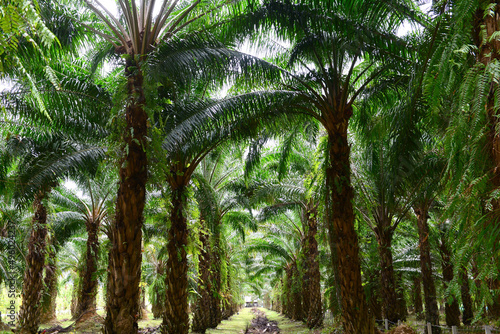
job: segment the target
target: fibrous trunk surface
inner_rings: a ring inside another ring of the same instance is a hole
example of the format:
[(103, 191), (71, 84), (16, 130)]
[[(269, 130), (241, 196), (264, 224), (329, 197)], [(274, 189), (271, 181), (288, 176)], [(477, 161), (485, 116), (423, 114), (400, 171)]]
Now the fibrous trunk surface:
[(171, 203), (172, 207), (171, 216), (171, 226), (168, 233), (168, 242), (167, 247), (168, 257), (166, 269), (166, 310), (162, 327), (162, 333), (167, 334), (187, 334), (189, 330), (188, 303), (188, 274), (187, 254), (186, 250), (188, 233), (186, 218), (184, 214), (186, 197), (184, 184), (172, 186), (172, 196)]
[(109, 254), (106, 317), (104, 329), (105, 334), (137, 333), (138, 328), (137, 321), (139, 309), (139, 286), (141, 275), (142, 249), (142, 235), (143, 213), (145, 202), (145, 190), (147, 179), (147, 172), (148, 163), (146, 151), (147, 146), (147, 131), (148, 117), (145, 111), (145, 97), (143, 89), (143, 76), (138, 62), (132, 57), (126, 61), (127, 91), (128, 99), (126, 109), (126, 128), (124, 132), (124, 139), (123, 156), (119, 173), (119, 186), (116, 203), (116, 213), (115, 218), (111, 225), (111, 238), (112, 247)]
[(327, 129), (329, 138), (330, 162), (331, 166), (327, 170), (327, 180), (331, 198), (330, 202), (331, 208), (330, 226), (333, 230), (334, 242), (338, 259), (338, 280), (340, 287), (342, 315), (342, 325), (346, 334), (375, 334), (375, 322), (369, 312), (362, 285), (358, 238), (354, 226), (353, 195), (353, 189), (351, 184), (350, 149), (347, 137), (348, 119), (353, 111), (344, 113), (346, 117), (338, 120)]

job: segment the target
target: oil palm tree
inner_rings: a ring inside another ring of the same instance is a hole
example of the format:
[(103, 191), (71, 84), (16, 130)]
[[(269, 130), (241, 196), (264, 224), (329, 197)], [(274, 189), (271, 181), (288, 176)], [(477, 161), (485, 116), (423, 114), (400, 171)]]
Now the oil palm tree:
[(87, 232), (86, 254), (79, 280), (78, 304), (74, 316), (80, 323), (89, 318), (96, 316), (97, 277), (99, 253), (99, 233), (102, 222), (108, 219), (108, 203), (111, 199), (111, 194), (114, 190), (114, 180), (110, 173), (102, 171), (93, 176), (82, 174), (78, 179), (79, 189), (85, 197), (82, 198), (70, 190), (63, 187), (58, 187), (52, 194), (51, 202), (57, 205), (61, 208), (65, 208), (64, 215), (71, 217), (77, 216), (80, 224), (86, 228)]
[(16, 172), (12, 179), (18, 186), (14, 195), (20, 205), (25, 205), (33, 200), (34, 213), (27, 257), (26, 258), (27, 266), (24, 276), (22, 297), (23, 301), (19, 313), (19, 324), (21, 333), (34, 333), (38, 330), (40, 311), (39, 304), (41, 296), (43, 281), (42, 277), (46, 251), (47, 223), (47, 211), (44, 202), (52, 189), (58, 183), (58, 179), (69, 173), (77, 173), (92, 166), (103, 156), (103, 150), (99, 147), (89, 147), (67, 139), (60, 135), (54, 135), (37, 140), (22, 138), (11, 138), (10, 143), (12, 150), (16, 155), (19, 162)]
[(185, 248), (187, 244), (187, 228), (185, 212), (186, 202), (186, 191), (196, 168), (207, 154), (224, 140), (241, 140), (258, 134), (260, 129), (265, 125), (270, 128), (275, 128), (277, 123), (273, 122), (276, 118), (275, 114), (270, 114), (269, 109), (275, 109), (277, 114), (282, 114), (287, 105), (280, 99), (275, 99), (275, 95), (264, 92), (255, 92), (233, 96), (218, 100), (205, 97), (193, 88), (185, 92), (179, 91), (173, 100), (162, 100), (162, 111), (157, 123), (162, 125), (165, 134), (162, 146), (166, 161), (165, 179), (170, 187), (171, 216), (167, 248), (168, 253), (166, 283), (167, 294), (166, 303), (166, 314), (164, 320), (164, 330), (179, 333), (183, 333), (188, 330), (189, 324), (187, 312), (187, 265)]
[[(30, 202), (34, 203), (34, 214), (23, 289), (23, 304), (20, 311), (20, 327), (22, 332), (27, 333), (37, 332), (39, 317), (39, 305), (42, 280), (42, 268), (44, 264), (47, 229), (47, 214), (44, 202), (51, 191), (64, 176), (77, 175), (84, 170), (92, 172), (99, 160), (103, 158), (105, 151), (99, 143), (106, 131), (103, 130), (103, 117), (106, 113), (106, 96), (101, 87), (94, 84), (73, 68), (73, 78), (66, 76), (70, 70), (69, 63), (61, 62), (59, 66), (60, 71), (54, 79), (60, 84), (56, 90), (53, 84), (41, 81), (39, 85), (39, 94), (34, 97), (29, 87), (20, 82), (3, 95), (6, 110), (2, 134), (7, 141), (5, 154), (11, 157), (10, 162), (15, 162), (16, 169), (12, 176), (14, 183), (18, 185), (14, 193), (16, 202), (24, 208)], [(40, 103), (36, 103), (37, 98), (43, 100), (43, 105), (51, 107), (51, 117), (47, 118), (39, 109)], [(78, 101), (73, 100), (75, 96), (79, 97)], [(78, 103), (84, 100), (88, 103)], [(81, 122), (74, 121), (81, 118)]]
[[(138, 299), (141, 262), (140, 252), (142, 217), (145, 200), (145, 189), (148, 172), (148, 159), (147, 154), (149, 117), (145, 107), (152, 102), (146, 99), (144, 65), (155, 48), (189, 31), (193, 31), (210, 23), (213, 18), (218, 23), (229, 11), (220, 10), (230, 3), (226, 1), (192, 2), (169, 1), (165, 0), (158, 3), (154, 1), (118, 1), (120, 18), (113, 16), (109, 10), (98, 1), (94, 2), (84, 0), (88, 7), (100, 18), (103, 29), (83, 23), (87, 28), (103, 38), (110, 44), (116, 54), (123, 55), (124, 63), (124, 74), (127, 81), (126, 88), (127, 100), (125, 104), (125, 129), (122, 141), (122, 155), (120, 159), (120, 184), (117, 197), (116, 218), (112, 229), (114, 246), (110, 256), (110, 285), (107, 308), (106, 333), (128, 332), (133, 333), (137, 332), (137, 325), (133, 315), (139, 311), (136, 303)], [(176, 308), (166, 310), (178, 316)], [(173, 324), (167, 329), (172, 332), (177, 330)], [(118, 239), (126, 241), (127, 246), (118, 243)]]
[(369, 314), (362, 288), (358, 241), (354, 227), (354, 213), (352, 205), (353, 191), (351, 183), (350, 154), (348, 139), (349, 120), (356, 109), (356, 103), (374, 94), (373, 84), (378, 81), (377, 88), (382, 88), (399, 81), (403, 63), (408, 61), (409, 44), (394, 34), (403, 17), (417, 18), (421, 23), (426, 24), (408, 2), (396, 1), (377, 3), (366, 1), (298, 1), (292, 2), (268, 1), (251, 7), (252, 13), (241, 24), (243, 30), (254, 32), (254, 26), (264, 30), (278, 28), (275, 33), (282, 39), (291, 43), (290, 51), (284, 56), (291, 68), (302, 68), (301, 72), (292, 72), (283, 75), (287, 89), (294, 91), (309, 103), (308, 107), (300, 108), (300, 112), (312, 116), (322, 124), (328, 135), (330, 165), (327, 170), (329, 217), (329, 228), (333, 236), (331, 247), (337, 249), (339, 281), (342, 297), (343, 325), (346, 333), (375, 333), (374, 323)]
[[(205, 157), (199, 166), (199, 170), (193, 176), (195, 183), (195, 196), (199, 206), (202, 228), (206, 230), (200, 232), (200, 239), (203, 245), (202, 252), (199, 264), (200, 280), (198, 287), (202, 295), (197, 301), (193, 319), (193, 331), (202, 332), (209, 328), (215, 328), (231, 310), (231, 302), (222, 300), (223, 290), (222, 282), (224, 274), (231, 278), (229, 270), (224, 273), (222, 268), (224, 267), (222, 261), (227, 261), (224, 251), (227, 247), (224, 243), (223, 231), (235, 230), (244, 241), (246, 229), (255, 229), (256, 227), (249, 213), (242, 210), (236, 195), (231, 188), (231, 182), (241, 175), (242, 163), (236, 157), (234, 148), (226, 144)], [(227, 313), (223, 312), (223, 302), (230, 307), (225, 307)]]
[[(304, 232), (301, 228), (300, 223), (300, 217), (297, 212), (282, 210), (286, 212), (280, 216), (271, 217), (265, 225), (261, 224), (260, 231), (254, 234), (245, 247), (246, 253), (252, 258), (248, 264), (251, 275), (251, 279), (254, 280), (260, 276), (267, 276), (271, 284), (280, 289), (283, 313), (291, 319), (300, 321), (303, 320), (304, 315), (301, 278), (303, 273), (299, 268), (301, 268), (300, 259), (303, 241), (304, 241)], [(260, 258), (255, 255), (260, 253)], [(279, 281), (283, 283), (278, 285)]]
[[(393, 263), (393, 238), (397, 228), (407, 218), (412, 207), (415, 189), (405, 181), (408, 177), (411, 170), (410, 156), (396, 151), (399, 146), (397, 141), (391, 135), (391, 129), (388, 120), (392, 115), (385, 110), (383, 104), (378, 103), (374, 110), (366, 111), (364, 116), (357, 119), (358, 131), (357, 141), (362, 148), (356, 155), (354, 166), (355, 188), (359, 194), (356, 208), (361, 217), (377, 238), (380, 272), (380, 291), (384, 316), (390, 321), (396, 324), (398, 320), (404, 320), (406, 316), (406, 310), (401, 314), (398, 300), (396, 279)], [(385, 107), (392, 110), (397, 109), (398, 101), (401, 97), (395, 92), (387, 92), (386, 97), (388, 102)]]

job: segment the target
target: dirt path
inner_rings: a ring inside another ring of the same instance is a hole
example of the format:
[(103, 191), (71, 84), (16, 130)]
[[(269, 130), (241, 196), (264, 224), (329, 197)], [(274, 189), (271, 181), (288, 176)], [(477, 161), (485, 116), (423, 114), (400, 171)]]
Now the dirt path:
[(272, 334), (279, 334), (280, 332), (277, 321), (273, 321), (269, 320), (264, 312), (256, 308), (252, 308), (252, 312), (255, 316), (250, 325), (246, 330), (244, 334), (263, 334), (267, 333)]

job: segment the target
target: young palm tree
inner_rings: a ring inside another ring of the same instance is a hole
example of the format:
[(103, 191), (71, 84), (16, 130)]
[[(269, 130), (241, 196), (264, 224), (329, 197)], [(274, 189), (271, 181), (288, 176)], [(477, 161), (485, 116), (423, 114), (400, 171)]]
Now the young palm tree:
[(108, 219), (108, 203), (111, 199), (111, 194), (114, 190), (115, 179), (108, 173), (101, 171), (93, 177), (87, 176), (80, 176), (78, 181), (79, 185), (79, 189), (86, 197), (81, 198), (73, 192), (67, 189), (59, 187), (52, 194), (51, 202), (62, 208), (66, 208), (65, 214), (71, 215), (72, 213), (80, 218), (79, 222), (86, 228), (87, 232), (86, 254), (79, 280), (78, 304), (74, 316), (80, 322), (96, 316), (97, 276), (99, 253), (99, 233), (102, 222)]

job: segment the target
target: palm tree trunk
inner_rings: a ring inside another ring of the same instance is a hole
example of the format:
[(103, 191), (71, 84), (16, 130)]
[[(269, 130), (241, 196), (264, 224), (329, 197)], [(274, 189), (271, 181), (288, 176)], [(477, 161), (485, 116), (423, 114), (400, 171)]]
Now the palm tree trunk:
[[(198, 333), (204, 333), (209, 328), (210, 306), (210, 293), (212, 288), (210, 278), (210, 247), (209, 238), (206, 231), (203, 230), (203, 226), (199, 236), (202, 248), (199, 258), (199, 269), (200, 276), (198, 280), (198, 291), (199, 295), (195, 304), (192, 325), (192, 331)], [(203, 224), (203, 220), (201, 220), (201, 224)]]
[(423, 319), (422, 317), (423, 309), (421, 293), (421, 278), (420, 276), (416, 276), (413, 281), (413, 296), (414, 312), (417, 320), (419, 320)]
[(334, 113), (335, 117), (339, 115), (345, 115), (341, 119), (334, 122), (327, 128), (329, 139), (329, 157), (331, 166), (327, 170), (327, 179), (329, 191), (331, 209), (330, 224), (333, 229), (334, 243), (338, 257), (338, 269), (342, 311), (342, 325), (346, 334), (375, 334), (375, 322), (369, 311), (362, 285), (358, 238), (354, 226), (353, 199), (354, 195), (351, 183), (350, 150), (347, 133), (348, 120), (353, 111), (346, 110), (341, 113)]
[(44, 281), (45, 291), (43, 292), (41, 304), (42, 305), (41, 312), (40, 323), (48, 323), (53, 321), (57, 319), (56, 314), (57, 281), (57, 277), (56, 256), (55, 251), (49, 246), (48, 255), (48, 262), (45, 266), (45, 276)]
[(76, 317), (80, 317), (78, 321), (80, 322), (95, 316), (96, 314), (96, 305), (97, 289), (98, 283), (95, 275), (98, 269), (99, 243), (98, 239), (99, 221), (89, 220), (85, 222), (88, 235), (85, 259), (86, 259), (81, 279), (78, 302)]
[(172, 192), (171, 205), (172, 205), (170, 218), (171, 226), (168, 233), (168, 240), (167, 249), (168, 257), (166, 269), (166, 312), (163, 320), (162, 331), (163, 334), (188, 334), (189, 328), (188, 305), (188, 274), (187, 254), (186, 250), (188, 233), (186, 217), (185, 218), (186, 195), (185, 191), (187, 182), (179, 182), (177, 183), (171, 182)]
[[(420, 261), (422, 275), (424, 294), (425, 308), (426, 322), (429, 322), (433, 325), (439, 326), (439, 316), (436, 298), (436, 291), (434, 281), (432, 274), (432, 265), (430, 253), (429, 230), (428, 223), (427, 225), (428, 215), (427, 206), (423, 206), (422, 208), (415, 208), (414, 210), (417, 216), (417, 221), (419, 237)], [(439, 327), (434, 327), (433, 334), (435, 331), (439, 334), (441, 332)]]
[(461, 295), (463, 307), (464, 309), (462, 315), (462, 321), (464, 325), (470, 325), (474, 317), (473, 314), (473, 306), (471, 297), (470, 293), (468, 276), (466, 267), (462, 267), (462, 270), (460, 271), (461, 281)]
[(138, 333), (137, 319), (139, 308), (139, 285), (141, 277), (143, 212), (145, 203), (145, 189), (147, 181), (148, 165), (146, 150), (147, 146), (147, 137), (148, 117), (145, 111), (145, 97), (143, 87), (143, 77), (139, 62), (132, 57), (126, 61), (125, 74), (127, 78), (127, 94), (129, 98), (126, 104), (126, 128), (124, 132), (124, 139), (123, 156), (119, 173), (120, 180), (116, 203), (116, 215), (111, 227), (111, 238), (112, 247), (110, 251), (108, 270), (108, 282), (106, 312), (106, 317), (104, 327), (104, 334)]
[[(321, 278), (318, 259), (318, 244), (316, 239), (317, 229), (317, 219), (318, 215), (317, 210), (317, 205), (311, 204), (307, 214), (308, 229), (307, 234), (307, 262), (308, 290), (307, 292), (308, 298), (303, 298), (309, 300), (309, 305), (304, 305), (304, 308), (307, 313), (307, 324), (308, 328), (316, 328), (321, 326), (323, 321), (323, 317), (321, 295)], [(304, 291), (304, 296), (307, 294)]]
[(43, 290), (43, 270), (45, 262), (45, 253), (47, 230), (47, 213), (42, 201), (44, 194), (41, 194), (36, 197), (33, 205), (35, 213), (32, 222), (32, 229), (28, 246), (28, 253), (26, 259), (26, 269), (24, 274), (22, 294), (22, 303), (19, 310), (18, 321), (18, 329), (17, 333), (26, 334), (33, 334), (37, 333), (40, 320), (40, 304), (41, 294)]
[(384, 222), (381, 224), (377, 224), (377, 228), (375, 234), (378, 242), (379, 260), (381, 270), (380, 273), (380, 279), (382, 299), (382, 305), (385, 318), (394, 323), (401, 319), (397, 305), (398, 305), (395, 280), (394, 275), (393, 260), (391, 248), (392, 238), (392, 232), (390, 229), (390, 222)]
[[(449, 249), (446, 244), (444, 233), (441, 237), (441, 243), (439, 247), (442, 260), (443, 281), (445, 290), (447, 289), (448, 285), (453, 279), (453, 265), (451, 261), (451, 253)], [(445, 302), (445, 309), (446, 323), (448, 327), (455, 326), (460, 326), (460, 312), (458, 302), (454, 296), (451, 293), (450, 296)], [(450, 304), (450, 298), (452, 299)]]

